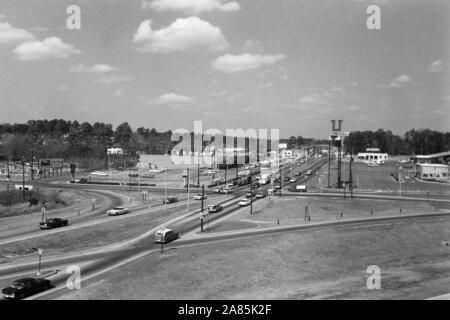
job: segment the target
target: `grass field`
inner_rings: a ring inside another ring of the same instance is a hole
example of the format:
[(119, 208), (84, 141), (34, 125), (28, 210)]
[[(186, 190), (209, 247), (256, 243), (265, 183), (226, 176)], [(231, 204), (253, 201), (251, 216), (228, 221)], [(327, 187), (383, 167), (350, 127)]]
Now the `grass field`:
[[(396, 162), (389, 161), (377, 167), (367, 167), (363, 162), (354, 162), (352, 165), (352, 173), (354, 186), (354, 191), (386, 191), (396, 193), (400, 190), (400, 183), (393, 179), (390, 174), (393, 172)], [(450, 195), (450, 184), (442, 183), (430, 183), (417, 180), (412, 175), (405, 177), (401, 187), (403, 192), (419, 192), (425, 195), (427, 192), (432, 193), (441, 193)], [(330, 182), (331, 186), (335, 186), (337, 182), (337, 167), (335, 162), (332, 162), (330, 173)], [(342, 181), (349, 181), (349, 161), (342, 161)], [(328, 164), (323, 166), (320, 172), (322, 175), (322, 184), (325, 191), (328, 184)], [(320, 184), (318, 179), (320, 174), (308, 181), (307, 186), (311, 188), (319, 188)]]
[[(450, 247), (443, 244), (443, 240), (450, 240), (450, 218), (437, 218), (425, 221), (379, 224), (372, 227), (337, 227), (320, 230), (281, 234), (207, 244), (168, 250), (163, 253), (155, 253), (111, 271), (98, 278), (83, 283), (80, 291), (66, 292), (61, 299), (422, 299), (437, 295), (448, 293), (450, 286)], [(366, 286), (368, 276), (367, 269), (368, 265), (378, 265), (381, 270), (381, 290), (369, 290)]]
[[(435, 212), (442, 210), (450, 210), (450, 203), (420, 202), (393, 200), (353, 199), (309, 197), (277, 197), (273, 197), (256, 203), (253, 216), (245, 212), (245, 218), (252, 220), (275, 221), (275, 219), (286, 220), (303, 220), (306, 206), (313, 221), (323, 221), (340, 218), (341, 211), (343, 214), (343, 218), (362, 218), (370, 216), (372, 211), (373, 216), (381, 216), (399, 214), (405, 214)], [(242, 218), (242, 214), (237, 217), (232, 218)]]

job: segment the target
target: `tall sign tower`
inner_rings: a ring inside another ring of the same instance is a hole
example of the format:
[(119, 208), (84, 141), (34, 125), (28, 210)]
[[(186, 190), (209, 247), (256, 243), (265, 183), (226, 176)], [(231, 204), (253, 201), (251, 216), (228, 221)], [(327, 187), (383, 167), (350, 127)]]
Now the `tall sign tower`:
[[(330, 141), (330, 145), (336, 146), (338, 148), (337, 161), (337, 188), (342, 188), (342, 175), (341, 170), (342, 160), (342, 156), (344, 144), (344, 138), (350, 134), (342, 130), (342, 124), (343, 120), (331, 120), (331, 131), (329, 139)], [(329, 157), (331, 156), (329, 151)], [(330, 167), (329, 170), (330, 173)]]

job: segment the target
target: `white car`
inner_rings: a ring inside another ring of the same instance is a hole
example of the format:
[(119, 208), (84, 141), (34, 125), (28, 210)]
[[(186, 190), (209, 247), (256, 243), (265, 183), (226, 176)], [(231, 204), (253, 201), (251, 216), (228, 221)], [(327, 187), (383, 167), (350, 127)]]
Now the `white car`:
[(127, 208), (123, 207), (114, 207), (114, 208), (107, 211), (107, 214), (110, 216), (115, 216), (124, 214), (132, 212), (131, 211), (131, 210)]
[(91, 173), (91, 175), (104, 176), (108, 176), (108, 174), (104, 172), (99, 171), (95, 171)]
[(200, 194), (196, 194), (193, 199), (196, 200), (200, 200), (204, 199), (203, 200), (207, 199), (207, 195), (206, 194), (204, 195)]
[(251, 200), (248, 198), (244, 198), (239, 201), (239, 206), (244, 207), (242, 206), (247, 206), (251, 204)]

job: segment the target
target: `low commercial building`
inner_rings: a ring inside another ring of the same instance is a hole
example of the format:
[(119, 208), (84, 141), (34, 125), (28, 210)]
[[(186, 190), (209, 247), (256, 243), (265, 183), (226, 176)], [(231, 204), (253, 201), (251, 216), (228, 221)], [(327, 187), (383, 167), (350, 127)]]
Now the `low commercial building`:
[(448, 165), (438, 164), (416, 164), (416, 177), (417, 177), (422, 180), (434, 181), (438, 181), (449, 182), (449, 167)]
[(368, 148), (367, 147), (366, 152), (358, 153), (357, 159), (359, 160), (366, 161), (375, 161), (379, 162), (381, 161), (385, 161), (389, 158), (387, 153), (381, 153), (379, 148)]
[(418, 163), (439, 164), (450, 164), (450, 151), (445, 151), (447, 152), (435, 153), (437, 154), (421, 155), (417, 155), (413, 156), (410, 158), (412, 162), (418, 164)]

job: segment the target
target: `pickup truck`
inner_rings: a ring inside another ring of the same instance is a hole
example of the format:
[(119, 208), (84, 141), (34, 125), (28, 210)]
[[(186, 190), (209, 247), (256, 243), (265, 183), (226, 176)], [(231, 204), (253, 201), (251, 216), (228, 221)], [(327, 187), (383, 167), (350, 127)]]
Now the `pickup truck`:
[(40, 225), (40, 229), (49, 229), (61, 227), (66, 226), (68, 225), (68, 221), (67, 219), (55, 218), (52, 218), (48, 219), (44, 222), (40, 222), (39, 225)]

